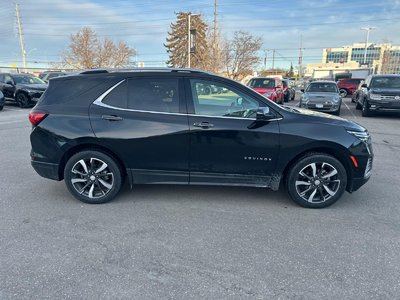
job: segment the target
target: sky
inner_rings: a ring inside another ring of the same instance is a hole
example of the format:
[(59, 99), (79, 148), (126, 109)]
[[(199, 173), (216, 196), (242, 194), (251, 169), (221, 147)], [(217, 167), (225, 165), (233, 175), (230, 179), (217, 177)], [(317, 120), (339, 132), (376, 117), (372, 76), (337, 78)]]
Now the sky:
[[(377, 27), (371, 32), (370, 42), (374, 43), (389, 42), (400, 45), (400, 0), (353, 0), (301, 0), (297, 1), (263, 0), (218, 0), (218, 10), (217, 25), (222, 37), (230, 38), (235, 31), (242, 30), (262, 38), (263, 44), (260, 56), (266, 56), (267, 69), (272, 66), (272, 49), (275, 49), (275, 67), (288, 68), (291, 63), (297, 68), (300, 43), (300, 36), (302, 36), (303, 64), (321, 62), (322, 48), (329, 47), (339, 47), (357, 42), (365, 42), (366, 33), (359, 28), (369, 26)], [(175, 12), (183, 11), (201, 14), (207, 23), (212, 26), (214, 10), (214, 0), (179, 1), (175, 0), (117, 0), (111, 1), (101, 0), (19, 0), (21, 21), (27, 56), (28, 67), (46, 67), (49, 63), (59, 61), (61, 52), (67, 48), (70, 36), (84, 26), (91, 26), (101, 38), (106, 36), (116, 41), (124, 41), (139, 53), (131, 60), (144, 62), (145, 66), (164, 66), (168, 57), (164, 45), (170, 25), (175, 19)], [(0, 67), (13, 65), (22, 66), (22, 61), (15, 14), (15, 1), (0, 0)], [(260, 68), (264, 66), (263, 59)]]

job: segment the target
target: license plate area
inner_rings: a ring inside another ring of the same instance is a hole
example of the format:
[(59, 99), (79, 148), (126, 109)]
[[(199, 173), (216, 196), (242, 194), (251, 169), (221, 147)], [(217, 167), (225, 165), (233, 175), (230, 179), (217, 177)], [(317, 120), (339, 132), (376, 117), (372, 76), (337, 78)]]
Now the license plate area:
[(322, 104), (316, 104), (316, 108), (322, 108), (325, 106)]

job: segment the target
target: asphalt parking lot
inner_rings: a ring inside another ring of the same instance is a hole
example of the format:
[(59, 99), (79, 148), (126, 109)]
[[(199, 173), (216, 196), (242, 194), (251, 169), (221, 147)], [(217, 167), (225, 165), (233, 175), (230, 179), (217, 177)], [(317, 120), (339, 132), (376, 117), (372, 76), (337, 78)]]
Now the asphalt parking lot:
[(0, 191), (0, 299), (221, 299), (225, 298), (332, 299), (394, 299), (400, 296), (400, 115), (383, 115), (364, 119), (347, 97), (342, 108), (342, 117), (351, 119), (367, 127), (371, 132), (375, 154), (374, 171), (370, 182), (353, 194), (346, 193), (335, 205), (323, 210), (304, 209), (294, 204), (284, 192), (253, 188), (177, 186), (137, 186), (132, 191), (127, 189), (113, 202), (102, 205), (86, 205), (72, 198), (63, 183), (47, 180), (38, 176), (30, 166), (29, 124), (27, 118), (28, 110), (8, 105), (0, 113), (0, 148), (1, 166)]

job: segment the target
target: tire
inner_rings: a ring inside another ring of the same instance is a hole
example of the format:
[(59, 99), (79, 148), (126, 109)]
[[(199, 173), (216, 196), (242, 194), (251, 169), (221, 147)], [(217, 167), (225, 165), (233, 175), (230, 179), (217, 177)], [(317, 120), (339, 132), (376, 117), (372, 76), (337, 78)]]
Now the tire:
[(341, 111), (341, 110), (340, 106), (339, 109), (333, 113), (334, 115), (339, 116)]
[(283, 102), (289, 102), (290, 100), (290, 95), (288, 92), (285, 96), (284, 94), (284, 98)]
[(209, 95), (213, 92), (212, 91), (210, 86), (206, 86), (204, 89), (204, 93), (205, 95)]
[(347, 182), (347, 173), (342, 163), (332, 156), (322, 153), (309, 153), (295, 162), (289, 171), (286, 184), (288, 192), (293, 201), (303, 207), (310, 208), (324, 208), (329, 206), (336, 202), (343, 194), (346, 188)]
[(367, 100), (365, 100), (363, 101), (362, 110), (362, 116), (365, 117), (371, 117), (373, 115), (369, 108), (369, 105)]
[(356, 101), (355, 105), (356, 105), (355, 109), (356, 107), (356, 110), (361, 110), (362, 108), (361, 104), (357, 101)]
[(294, 92), (292, 98), (291, 96), (291, 100), (292, 102), (295, 98), (295, 94)]
[(86, 150), (73, 155), (66, 163), (64, 171), (64, 181), (70, 193), (77, 199), (85, 203), (92, 204), (99, 204), (108, 202), (114, 199), (121, 189), (123, 181), (123, 175), (119, 166), (115, 159), (108, 155), (102, 152), (91, 150)]
[(28, 96), (25, 93), (21, 92), (17, 94), (15, 98), (17, 103), (20, 108), (27, 108), (29, 106), (30, 100)]
[(339, 92), (342, 98), (344, 98), (350, 93), (345, 89), (340, 89)]
[(0, 106), (0, 111), (2, 111), (4, 107), (5, 106)]

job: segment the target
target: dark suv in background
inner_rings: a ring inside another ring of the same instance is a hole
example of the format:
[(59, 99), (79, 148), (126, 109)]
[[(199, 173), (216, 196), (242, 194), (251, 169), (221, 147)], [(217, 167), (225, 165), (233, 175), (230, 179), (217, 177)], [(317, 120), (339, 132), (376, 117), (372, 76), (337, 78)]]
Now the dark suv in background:
[(362, 85), (357, 98), (356, 107), (358, 109), (362, 109), (362, 116), (367, 117), (372, 116), (376, 112), (400, 112), (400, 75), (369, 75)]
[[(281, 184), (286, 187), (292, 199), (304, 207), (319, 208), (329, 206), (340, 198), (345, 190), (352, 192), (361, 187), (370, 177), (373, 157), (370, 137), (367, 130), (356, 123), (339, 118), (301, 109), (296, 109), (277, 105), (253, 90), (232, 80), (200, 71), (188, 69), (136, 69), (130, 70), (92, 70), (75, 75), (52, 79), (47, 90), (28, 116), (32, 124), (31, 141), (31, 161), (34, 168), (41, 176), (56, 180), (64, 180), (69, 191), (79, 200), (89, 203), (102, 203), (112, 200), (118, 193), (126, 177), (131, 187), (142, 183), (173, 184), (200, 184), (267, 187), (277, 190)], [(205, 94), (201, 90), (205, 85), (224, 92)]]
[(6, 98), (13, 100), (22, 108), (31, 106), (36, 103), (46, 89), (47, 85), (44, 81), (33, 75), (29, 74), (22, 74), (0, 73), (0, 89)]

